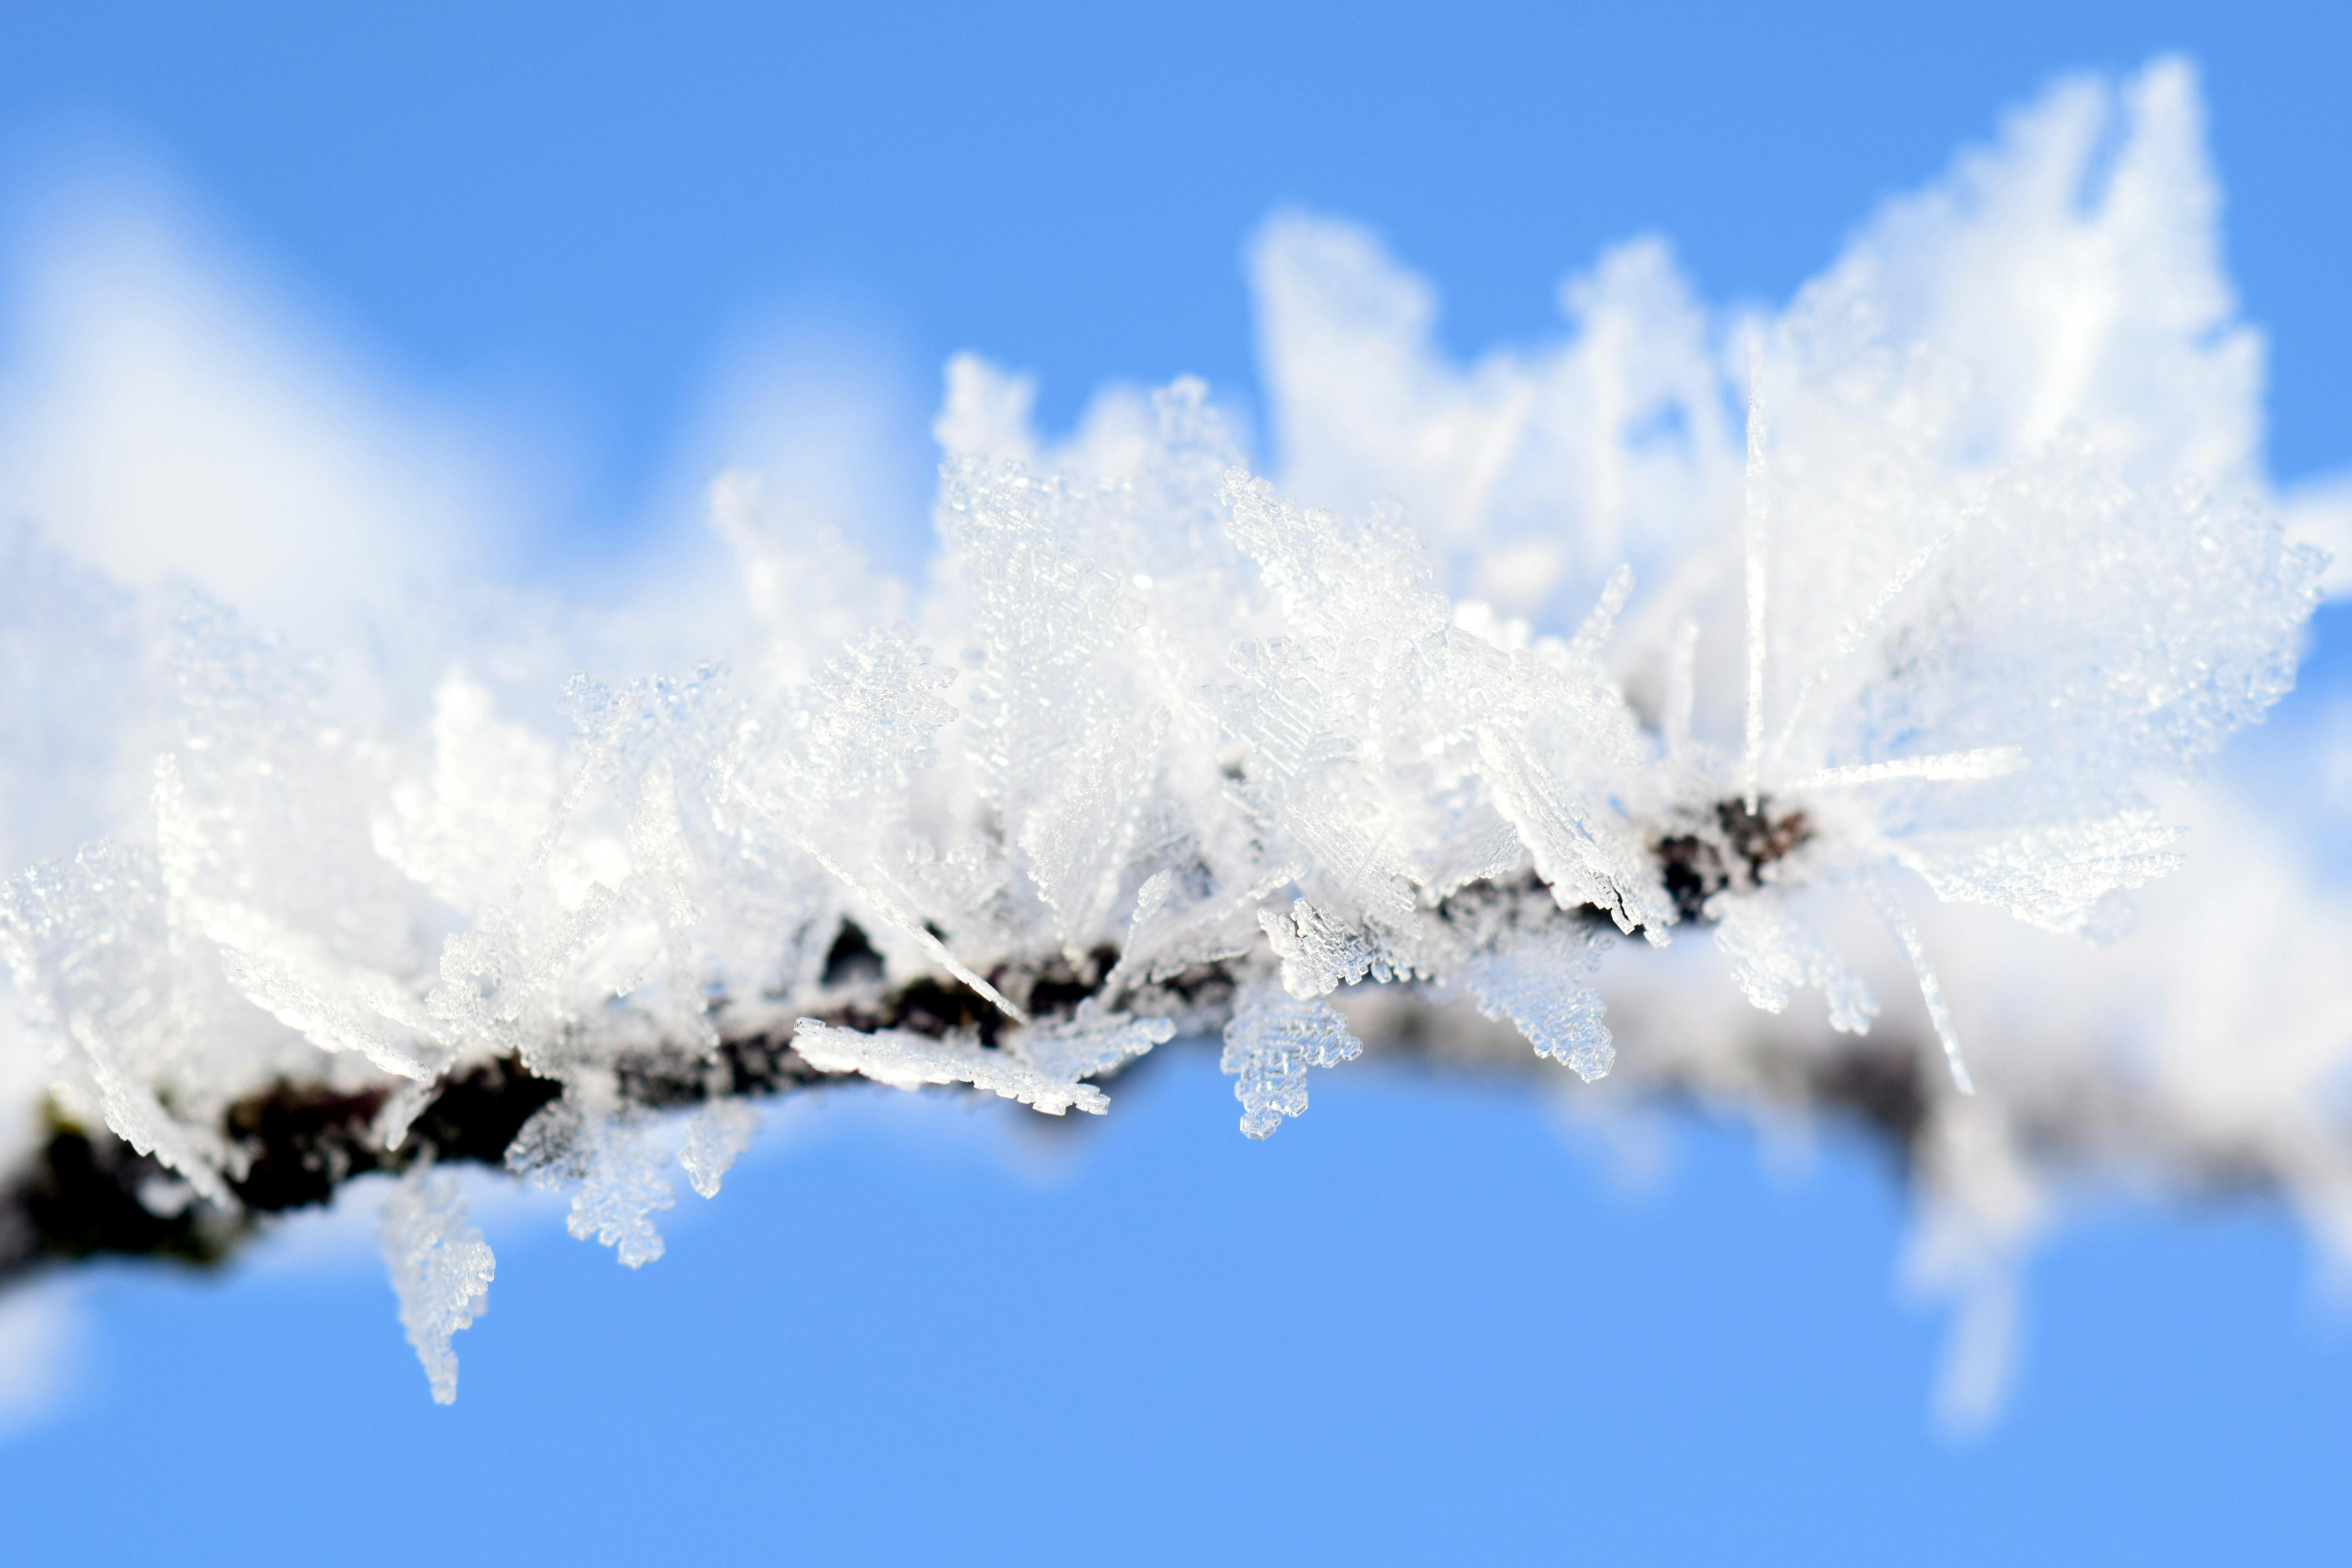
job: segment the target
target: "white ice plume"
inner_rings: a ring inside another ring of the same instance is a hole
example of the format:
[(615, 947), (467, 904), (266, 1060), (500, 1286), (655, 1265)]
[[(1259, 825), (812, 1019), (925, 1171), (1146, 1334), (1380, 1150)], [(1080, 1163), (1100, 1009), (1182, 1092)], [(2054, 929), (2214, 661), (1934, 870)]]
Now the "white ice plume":
[[(35, 1066), (0, 1078), (138, 1148), (232, 1215), (253, 1152), (222, 1131), (230, 1109), (283, 1081), (377, 1098), (385, 1152), (429, 1160), (436, 1094), (499, 1072), (548, 1085), (506, 1163), (574, 1194), (571, 1226), (635, 1267), (660, 1256), (667, 1108), (699, 1105), (677, 1158), (707, 1197), (753, 1133), (740, 1094), (855, 1075), (902, 1089), (958, 1084), (1055, 1115), (1108, 1108), (1099, 1079), (1166, 1040), (1217, 1035), (1252, 1138), (1306, 1110), (1309, 1077), (1383, 1045), (1360, 1016), (1369, 987), (1465, 1012), (1432, 1052), (1475, 1059), (1472, 1009), (1520, 1033), (1519, 1059), (1768, 1107), (1837, 1100), (1854, 1061), (1901, 1077), (1923, 1196), (1916, 1278), (1974, 1302), (1975, 1345), (1997, 1344), (2016, 1251), (2048, 1224), (2063, 1175), (2261, 1169), (2352, 1258), (2352, 1025), (2327, 946), (2352, 910), (2198, 773), (2288, 689), (2324, 563), (2300, 539), (2344, 535), (2334, 489), (2280, 502), (2260, 464), (2261, 353), (2221, 273), (2194, 77), (2161, 60), (2126, 84), (2064, 83), (1923, 193), (1892, 204), (1784, 311), (1738, 320), (1706, 311), (1656, 240), (1622, 247), (1563, 289), (1570, 338), (1454, 367), (1433, 346), (1433, 294), (1353, 227), (1297, 215), (1270, 221), (1253, 251), (1277, 470), (1263, 474), (1203, 384), (1106, 394), (1066, 443), (1032, 428), (1032, 385), (967, 355), (949, 366), (934, 580), (919, 596), (879, 577), (830, 522), (737, 472), (710, 495), (747, 603), (699, 608), (648, 645), (704, 644), (709, 665), (633, 680), (530, 690), (515, 647), (614, 652), (561, 614), (478, 644), (436, 620), (362, 702), (333, 673), (211, 600), (118, 588), (27, 534), (2, 540), (0, 831), (22, 871), (0, 899), (0, 933)], [(439, 1174), (398, 1186), (383, 1222), (404, 1313), (438, 1396), (489, 1268)], [(2265, 940), (2212, 941), (2199, 909), (2228, 910)], [(1985, 1356), (1953, 1408), (1986, 1407)]]

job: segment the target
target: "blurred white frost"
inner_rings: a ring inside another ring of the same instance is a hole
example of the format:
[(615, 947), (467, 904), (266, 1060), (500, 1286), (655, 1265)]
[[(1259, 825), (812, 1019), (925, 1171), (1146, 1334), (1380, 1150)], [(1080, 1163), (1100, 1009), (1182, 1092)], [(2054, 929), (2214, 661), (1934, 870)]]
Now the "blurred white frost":
[[(1918, 918), (1990, 1098), (1955, 1105), (1927, 1192), (1912, 1278), (1968, 1304), (1945, 1409), (1966, 1424), (1998, 1402), (2017, 1249), (2045, 1227), (2070, 1179), (2155, 1183), (2185, 1153), (2259, 1148), (2286, 1168), (2337, 1266), (2352, 1257), (2352, 1175), (2346, 1115), (2352, 1005), (2342, 963), (2352, 901), (2312, 876), (2301, 839), (2325, 802), (2308, 796), (2302, 820), (2262, 820), (2209, 784), (2165, 803), (2189, 826), (2183, 868), (2140, 891), (2137, 936), (2105, 948), (2058, 942), (1960, 904), (1923, 905)], [(2262, 341), (2236, 312), (2219, 259), (2218, 206), (2192, 71), (2165, 60), (2126, 83), (2072, 80), (2007, 120), (1994, 145), (1963, 154), (1940, 184), (1887, 205), (1779, 321), (1746, 326), (1769, 342), (1803, 331), (1867, 376), (1870, 353), (1899, 354), (1873, 394), (1945, 398), (1938, 468), (1990, 469), (2064, 442), (2108, 461), (2144, 492), (2194, 492), (2223, 506), (2277, 507), (2261, 457)], [(1265, 351), (1287, 480), (1309, 498), (1349, 506), (1394, 495), (1450, 546), (1456, 584), (1540, 618), (1587, 601), (1614, 554), (1659, 562), (1628, 615), (1638, 631), (1622, 667), (1632, 692), (1665, 701), (1675, 620), (1738, 570), (1703, 549), (1740, 506), (1738, 429), (1718, 416), (1735, 331), (1711, 334), (1658, 241), (1625, 246), (1561, 291), (1575, 335), (1549, 351), (1492, 353), (1465, 374), (1433, 348), (1430, 294), (1357, 230), (1296, 217), (1269, 225), (1257, 250)], [(1731, 1105), (1781, 1101), (1753, 1016), (1678, 972), (1700, 955), (1684, 951), (1673, 963), (1614, 964), (1601, 984), (1622, 1034), (1643, 1042), (1624, 1067), (1710, 1085)], [(2352, 510), (2342, 479), (2302, 486), (2284, 504), (2294, 534), (2338, 552), (2325, 583), (2341, 593)], [(1702, 644), (1696, 690), (1719, 734), (1735, 726), (1741, 677), (1736, 618), (1718, 614)], [(2035, 1169), (2014, 1137), (2032, 1118), (2069, 1120), (2103, 1154), (2083, 1170)], [(1915, 989), (1885, 945), (1856, 931), (1843, 945), (1912, 1035), (1925, 1033)], [(1836, 477), (1899, 535), (1921, 487), (1867, 494), (1899, 452)], [(1826, 493), (1783, 526), (1817, 528), (1843, 498)], [(1601, 550), (1552, 546), (1558, 518)], [(2032, 681), (2042, 647), (2026, 644), (2019, 675)], [(1808, 582), (1806, 611), (1819, 614), (1824, 584)]]
[(37, 520), (43, 532), (117, 584), (144, 589), (180, 577), (316, 647), (348, 639), (351, 622), (407, 578), (510, 565), (510, 531), (521, 498), (465, 422), (373, 374), (152, 180), (118, 168), (52, 193), (23, 219), (5, 299), (10, 360), (0, 371), (0, 516)]
[[(869, 425), (797, 382), (736, 374), (686, 459), (713, 468), (711, 541), (660, 531), (630, 596), (600, 607), (486, 584), (532, 524), (455, 421), (381, 388), (120, 206), (78, 207), (19, 272), (17, 357), (0, 370), (0, 501), (35, 525), (0, 537), (0, 845), (13, 871), (5, 933), (25, 1021), (0, 1025), (0, 1157), (21, 1158), (44, 1092), (219, 1191), (219, 1110), (271, 1077), (400, 1083), (388, 1134), (451, 1067), (510, 1050), (564, 1086), (510, 1163), (574, 1194), (572, 1226), (635, 1266), (659, 1256), (667, 1148), (614, 1090), (619, 1053), (795, 1026), (803, 1058), (900, 1087), (962, 1081), (1055, 1113), (1108, 1105), (1090, 1079), (1181, 1030), (1221, 1025), (1246, 1132), (1267, 1136), (1416, 983), (1465, 1063), (1539, 1053), (1598, 1109), (1664, 1085), (1775, 1121), (1811, 1114), (1805, 1075), (1864, 1030), (1967, 1063), (1975, 1096), (1928, 1075), (1913, 1282), (1962, 1305), (1942, 1406), (1962, 1426), (1992, 1411), (2011, 1363), (2018, 1259), (2083, 1187), (2174, 1191), (2241, 1165), (2284, 1180), (2331, 1258), (2352, 1259), (2352, 999), (2340, 974), (2352, 908), (2298, 839), (2324, 801), (2259, 809), (2200, 770), (2285, 688), (2320, 563), (2283, 538), (2352, 543), (2351, 479), (2276, 492), (2261, 457), (2262, 346), (2227, 287), (2193, 74), (2164, 60), (2126, 83), (2063, 83), (1922, 193), (1890, 203), (1781, 313), (1733, 319), (1703, 305), (1660, 239), (1634, 240), (1562, 287), (1567, 337), (1457, 367), (1434, 347), (1435, 292), (1344, 223), (1278, 216), (1253, 251), (1276, 479), (1254, 479), (1204, 388), (1105, 392), (1065, 442), (1034, 429), (1031, 384), (966, 356), (947, 367), (939, 557), (920, 598), (870, 564), (902, 480), (856, 477)], [(438, 1177), (398, 1187), (383, 1228), (410, 1333), (441, 1396), (493, 1265)], [(894, 975), (954, 975), (1003, 1005), (1004, 1049), (793, 1019), (829, 1000), (825, 952), (853, 917)], [(1106, 946), (1120, 953), (1101, 1003), (1033, 1023), (984, 976)], [(1693, 922), (1659, 879), (1657, 840), (1679, 832), (1728, 869)], [(708, 1197), (751, 1130), (738, 1109), (709, 1111), (684, 1139), (689, 1181)], [(1239, 966), (1240, 997), (1213, 1017), (1159, 984), (1204, 962)], [(1782, 842), (1748, 869), (1727, 802)], [(1637, 942), (1561, 922), (1590, 904)]]

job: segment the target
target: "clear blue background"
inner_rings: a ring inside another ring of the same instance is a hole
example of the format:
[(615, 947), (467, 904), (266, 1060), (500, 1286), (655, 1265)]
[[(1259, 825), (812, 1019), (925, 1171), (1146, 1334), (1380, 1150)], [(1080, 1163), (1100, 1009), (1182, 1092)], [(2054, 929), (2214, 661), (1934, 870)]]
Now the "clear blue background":
[[(1769, 1180), (1743, 1132), (1688, 1124), (1666, 1190), (1630, 1203), (1529, 1104), (1500, 1093), (1336, 1073), (1268, 1147), (1240, 1141), (1225, 1084), (1198, 1058), (1130, 1084), (1108, 1125), (1074, 1131), (1045, 1182), (973, 1136), (931, 1145), (868, 1111), (826, 1112), (673, 1226), (670, 1257), (634, 1276), (548, 1222), (505, 1230), (491, 1316), (461, 1338), (463, 1400), (435, 1409), (369, 1268), (277, 1268), (196, 1284), (123, 1271), (97, 1287), (93, 1375), (62, 1416), (0, 1448), (0, 1555), (13, 1561), (723, 1560), (2299, 1562), (2352, 1561), (2352, 1336), (2310, 1309), (2304, 1247), (2286, 1215), (2253, 1203), (2166, 1215), (2122, 1205), (2071, 1230), (2033, 1268), (2024, 1376), (2006, 1420), (1973, 1447), (1937, 1438), (1925, 1412), (1939, 1325), (1895, 1297), (1902, 1194), (1866, 1149), (1837, 1146), (1809, 1182)], [(887, 344), (920, 398), (947, 352), (969, 346), (1043, 373), (1047, 422), (1066, 421), (1098, 379), (1198, 372), (1247, 397), (1253, 375), (1239, 243), (1274, 205), (1295, 201), (1370, 221), (1444, 290), (1447, 338), (1463, 351), (1549, 327), (1557, 278), (1629, 232), (1667, 233), (1711, 299), (1785, 297), (1883, 195), (1917, 184), (2057, 72), (2186, 47), (2204, 65), (2234, 277), (2273, 342), (2273, 466), (2289, 478), (2352, 461), (2352, 10), (2339, 5), (1590, 7), (877, 7), (121, 6), (0, 6), (0, 175), (22, 180), (98, 137), (159, 157), (416, 383), (534, 406), (580, 453), (571, 549), (612, 541), (656, 483), (720, 343), (777, 310), (834, 314)], [(2324, 682), (2341, 688), (2347, 629), (2329, 617)], [(964, 1115), (902, 1107), (936, 1132)]]

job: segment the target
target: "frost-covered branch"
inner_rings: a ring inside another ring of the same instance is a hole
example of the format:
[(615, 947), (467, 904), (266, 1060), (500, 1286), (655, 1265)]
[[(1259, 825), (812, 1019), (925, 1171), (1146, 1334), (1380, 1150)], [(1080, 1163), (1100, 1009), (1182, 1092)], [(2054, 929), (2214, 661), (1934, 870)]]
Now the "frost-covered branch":
[[(470, 613), (391, 611), (352, 647), (299, 652), (205, 597), (123, 592), (26, 533), (11, 544), (0, 622), (18, 642), (12, 844), (35, 847), (0, 900), (27, 1122), (0, 1206), (0, 1273), (102, 1251), (216, 1258), (256, 1223), (374, 1171), (398, 1176), (382, 1224), (404, 1321), (440, 1398), (494, 1266), (444, 1167), (492, 1163), (572, 1194), (570, 1227), (635, 1267), (660, 1256), (668, 1111), (688, 1116), (678, 1166), (706, 1197), (752, 1134), (757, 1100), (847, 1079), (992, 1094), (1050, 1116), (1103, 1111), (1122, 1068), (1174, 1042), (1215, 1040), (1252, 1138), (1306, 1110), (1313, 1076), (1380, 1054), (1543, 1081), (1587, 1110), (1663, 1094), (1772, 1118), (1855, 1111), (1895, 1139), (1916, 1181), (1919, 1278), (2000, 1320), (2014, 1258), (2075, 1182), (2273, 1183), (2336, 1233), (2352, 1234), (2352, 1132), (2327, 1090), (2352, 1061), (2330, 951), (2352, 913), (2203, 773), (2290, 688), (2324, 561), (2290, 536), (2258, 457), (2259, 364), (2218, 273), (2190, 78), (2162, 62), (2125, 89), (2070, 85), (1931, 191), (1892, 208), (1777, 317), (1709, 318), (1654, 242), (1621, 248), (1566, 289), (1568, 340), (1458, 372), (1432, 347), (1428, 293), (1344, 225), (1279, 217), (1255, 251), (1278, 472), (1265, 472), (1203, 385), (1108, 394), (1059, 447), (1030, 428), (1027, 384), (968, 357), (949, 366), (933, 576), (919, 593), (874, 574), (841, 535), (739, 472), (711, 492), (732, 578), (603, 619), (496, 598)], [(688, 672), (560, 683), (563, 667)], [(2212, 957), (2214, 921), (2264, 941)]]

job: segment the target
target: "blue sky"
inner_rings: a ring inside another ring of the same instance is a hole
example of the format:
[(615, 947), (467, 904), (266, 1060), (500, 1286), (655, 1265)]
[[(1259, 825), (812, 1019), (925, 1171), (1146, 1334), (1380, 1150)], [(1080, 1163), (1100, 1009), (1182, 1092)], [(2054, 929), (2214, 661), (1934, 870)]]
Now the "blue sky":
[(531, 405), (578, 450), (582, 517), (624, 518), (671, 448), (721, 348), (761, 319), (817, 313), (887, 344), (927, 412), (945, 354), (967, 347), (1041, 374), (1046, 422), (1066, 421), (1101, 379), (1198, 374), (1238, 392), (1254, 379), (1239, 247), (1269, 209), (1295, 202), (1367, 221), (1444, 290), (1447, 340), (1463, 352), (1556, 325), (1555, 284), (1607, 242), (1648, 230), (1669, 236), (1709, 300), (1780, 299), (1822, 266), (1880, 196), (1915, 184), (2062, 70), (2132, 68), (2160, 49), (2187, 48), (2205, 70), (2236, 275), (2251, 317), (2272, 330), (2275, 461), (2287, 478), (2352, 459), (2352, 326), (2330, 276), (2352, 240), (2341, 192), (2352, 184), (2352, 110), (2341, 89), (2351, 22), (2326, 5), (2110, 5), (1555, 7), (950, 6), (335, 6), (166, 7), (96, 4), (17, 14), (0, 59), (0, 139), (20, 176), (113, 140), (163, 165), (391, 363), (425, 384)]
[[(1309, 1115), (1263, 1148), (1233, 1136), (1227, 1084), (1197, 1059), (1135, 1081), (1112, 1122), (1034, 1145), (993, 1111), (860, 1104), (787, 1118), (714, 1206), (675, 1216), (669, 1257), (632, 1276), (537, 1209), (500, 1220), (491, 1315), (464, 1336), (460, 1405), (430, 1406), (373, 1259), (328, 1237), (216, 1282), (110, 1273), (97, 1283), (79, 1389), (54, 1418), (0, 1447), (0, 1538), (16, 1556), (513, 1560), (704, 1552), (799, 1560), (1139, 1560), (2345, 1561), (2352, 1531), (2352, 1330), (2317, 1309), (2291, 1218), (2251, 1202), (2169, 1214), (2119, 1202), (2037, 1258), (2021, 1385), (1995, 1431), (1956, 1447), (1926, 1413), (1940, 1324), (1897, 1291), (1902, 1194), (1869, 1150), (1833, 1144), (1809, 1174), (1779, 1173), (1743, 1131), (1687, 1123), (1664, 1185), (1633, 1195), (1540, 1109), (1495, 1092), (1333, 1074)], [(1709, 299), (1783, 298), (1884, 195), (1921, 181), (2056, 73), (2185, 47), (2203, 65), (2233, 274), (2272, 346), (2273, 468), (2290, 479), (2352, 462), (2352, 320), (2340, 280), (2352, 241), (2352, 18), (2324, 5), (1832, 8), (1548, 9), (885, 8), (797, 16), (774, 8), (149, 7), (84, 5), (0, 19), (0, 224), (77, 170), (138, 165), (169, 184), (392, 378), (528, 433), (555, 480), (549, 554), (607, 548), (645, 517), (729, 356), (762, 333), (866, 365), (908, 463), (911, 537), (938, 364), (966, 346), (1041, 374), (1045, 421), (1066, 422), (1098, 380), (1198, 372), (1248, 405), (1254, 371), (1240, 247), (1267, 211), (1292, 202), (1367, 221), (1444, 291), (1447, 341), (1463, 353), (1549, 328), (1558, 278), (1630, 233), (1667, 234)]]
[(1262, 1147), (1234, 1137), (1228, 1082), (1195, 1057), (1130, 1089), (1108, 1122), (1066, 1130), (1081, 1146), (1008, 1165), (987, 1135), (1010, 1119), (890, 1101), (792, 1117), (709, 1207), (668, 1215), (669, 1255), (635, 1276), (563, 1234), (557, 1212), (492, 1228), (501, 1257), (489, 1315), (463, 1336), (459, 1403), (432, 1406), (372, 1258), (281, 1266), (194, 1287), (111, 1278), (98, 1289), (91, 1380), (68, 1415), (5, 1452), (0, 1494), (16, 1541), (114, 1560), (271, 1560), (315, 1551), (348, 1563), (578, 1561), (926, 1561), (2340, 1562), (2347, 1529), (2347, 1337), (2306, 1310), (2304, 1249), (2284, 1217), (2248, 1205), (2161, 1219), (2122, 1210), (2046, 1251), (2034, 1268), (2027, 1375), (2003, 1425), (1969, 1447), (1938, 1438), (1925, 1412), (1938, 1327), (1889, 1288), (1902, 1205), (1881, 1166), (1845, 1148), (1804, 1180), (1765, 1175), (1745, 1134), (1687, 1127), (1664, 1190), (1630, 1202), (1528, 1102), (1331, 1074), (1308, 1115)]

